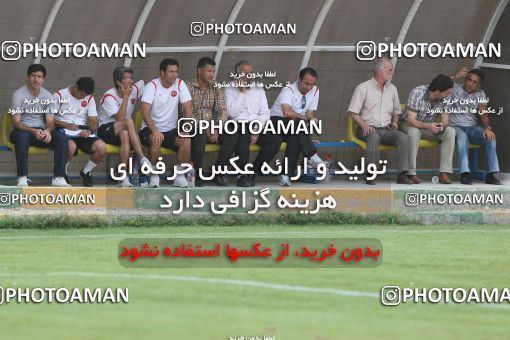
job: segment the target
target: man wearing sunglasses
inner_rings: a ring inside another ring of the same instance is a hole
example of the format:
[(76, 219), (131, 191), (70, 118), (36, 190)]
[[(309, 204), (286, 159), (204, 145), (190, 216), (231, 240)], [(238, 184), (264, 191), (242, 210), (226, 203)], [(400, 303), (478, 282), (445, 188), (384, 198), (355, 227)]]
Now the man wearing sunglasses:
[[(275, 127), (278, 120), (284, 120), (286, 124), (293, 120), (296, 125), (301, 120), (308, 122), (314, 119), (315, 111), (317, 110), (319, 98), (319, 88), (316, 84), (317, 78), (317, 73), (313, 68), (305, 67), (299, 73), (298, 80), (282, 89), (271, 110), (271, 119)], [(308, 164), (315, 167), (323, 161), (317, 154), (310, 135), (303, 131), (297, 132), (297, 133), (280, 136), (282, 141), (287, 141), (287, 146), (285, 154), (288, 164), (287, 172), (281, 175), (280, 182), (281, 186), (291, 186), (290, 176), (293, 176), (296, 171), (300, 155), (308, 158)]]

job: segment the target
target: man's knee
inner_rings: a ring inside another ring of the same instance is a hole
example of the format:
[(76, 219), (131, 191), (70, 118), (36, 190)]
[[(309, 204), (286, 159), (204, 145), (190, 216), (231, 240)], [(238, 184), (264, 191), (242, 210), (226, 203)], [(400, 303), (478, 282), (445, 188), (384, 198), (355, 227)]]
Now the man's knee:
[(119, 130), (118, 137), (120, 141), (121, 147), (122, 148), (129, 148), (130, 146), (129, 134), (127, 130), (121, 130), (120, 132)]
[(10, 138), (11, 142), (15, 144), (30, 144), (32, 138), (30, 133), (26, 131), (18, 130), (13, 130), (11, 133)]
[(455, 129), (449, 126), (445, 128), (443, 132), (443, 139), (446, 140), (455, 140), (456, 134), (456, 133)]
[(409, 140), (413, 142), (419, 142), (421, 138), (421, 131), (417, 128), (413, 127), (409, 127), (407, 132), (408, 140)]
[(69, 153), (74, 155), (74, 154), (76, 151), (77, 147), (76, 143), (72, 140), (68, 140), (68, 149)]
[(378, 131), (371, 131), (366, 137), (366, 141), (367, 145), (378, 147), (380, 143), (381, 139), (380, 135), (376, 132)]
[(52, 133), (52, 138), (51, 142), (55, 147), (56, 148), (60, 147), (67, 148), (68, 146), (68, 139), (64, 134), (60, 132), (55, 129)]
[(98, 139), (100, 140), (96, 140), (92, 147), (92, 151), (95, 153), (97, 153), (100, 155), (105, 155), (107, 150), (107, 147), (103, 140)]

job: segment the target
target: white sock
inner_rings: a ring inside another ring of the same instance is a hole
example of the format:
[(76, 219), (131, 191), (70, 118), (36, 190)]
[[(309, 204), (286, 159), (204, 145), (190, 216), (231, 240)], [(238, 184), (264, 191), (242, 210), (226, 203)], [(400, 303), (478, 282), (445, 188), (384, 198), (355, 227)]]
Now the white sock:
[(316, 154), (314, 154), (311, 158), (310, 156), (310, 160), (316, 163), (322, 163), (322, 159)]
[(147, 164), (152, 165), (150, 161), (144, 156), (144, 158), (143, 156), (140, 160), (140, 164)]
[(90, 159), (84, 168), (82, 172), (86, 174), (90, 172), (91, 171), (93, 171), (91, 170), (97, 166), (95, 165), (97, 164), (93, 163)]

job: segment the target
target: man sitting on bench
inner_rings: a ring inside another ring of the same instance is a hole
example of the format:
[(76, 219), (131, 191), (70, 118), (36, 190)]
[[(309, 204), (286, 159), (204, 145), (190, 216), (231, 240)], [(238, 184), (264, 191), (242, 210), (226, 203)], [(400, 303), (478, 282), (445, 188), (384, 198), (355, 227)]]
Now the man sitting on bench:
[[(454, 83), (453, 96), (454, 102), (452, 112), (450, 116), (451, 126), (456, 130), (456, 139), (457, 155), (461, 177), (461, 183), (469, 185), (473, 183), (472, 177), (469, 166), (468, 155), (469, 142), (483, 146), (485, 150), (486, 161), (488, 169), (488, 173), (485, 179), (486, 184), (500, 185), (501, 183), (494, 175), (499, 172), (499, 167), (498, 158), (496, 150), (496, 137), (490, 125), (489, 114), (483, 111), (487, 110), (488, 99), (481, 87), (485, 77), (484, 73), (477, 69), (469, 70), (463, 69), (453, 76), (454, 80), (464, 77), (464, 83)], [(478, 118), (479, 116), (482, 126), (478, 126)]]
[[(422, 138), (430, 140), (436, 140), (440, 141), (440, 152), (439, 183), (444, 184), (452, 184), (449, 176), (452, 172), (453, 155), (455, 146), (455, 130), (449, 126), (449, 114), (446, 110), (448, 106), (444, 99), (448, 98), (452, 93), (453, 83), (452, 79), (446, 75), (440, 74), (428, 85), (418, 86), (412, 90), (407, 101), (406, 109), (401, 118), (400, 129), (408, 134), (409, 169), (408, 176), (415, 185), (422, 182), (416, 173), (416, 160), (420, 142)], [(438, 114), (441, 114), (441, 122), (437, 122)]]
[[(357, 86), (354, 93), (349, 106), (348, 111), (353, 120), (357, 123), (359, 127), (358, 131), (359, 137), (367, 142), (367, 162), (379, 165), (380, 156), (379, 149), (379, 144), (392, 145), (397, 147), (398, 173), (396, 182), (400, 184), (412, 184), (411, 180), (407, 178), (408, 162), (407, 135), (398, 130), (398, 121), (401, 114), (401, 109), (397, 89), (391, 82), (393, 77), (394, 69), (391, 60), (383, 58), (375, 63), (373, 69), (373, 77)], [(375, 180), (370, 180), (366, 179), (366, 184), (371, 185), (375, 185)]]
[(67, 138), (59, 130), (55, 128), (53, 117), (55, 111), (55, 107), (51, 93), (42, 87), (46, 76), (46, 70), (44, 66), (40, 64), (33, 64), (28, 67), (27, 74), (28, 81), (26, 85), (16, 90), (13, 95), (11, 109), (13, 130), (10, 135), (10, 140), (15, 146), (18, 181), (17, 185), (21, 187), (28, 187), (28, 154), (30, 146), (35, 146), (43, 148), (50, 148), (54, 150), (54, 164), (52, 186), (57, 187), (67, 187), (71, 186), (64, 180), (67, 151)]
[[(75, 84), (63, 89), (57, 91), (54, 95), (58, 110), (54, 117), (55, 125), (60, 127), (62, 131), (68, 138), (68, 153), (67, 157), (68, 161), (66, 169), (72, 159), (77, 154), (78, 149), (91, 156), (88, 162), (80, 172), (80, 176), (85, 187), (92, 187), (92, 177), (90, 173), (96, 166), (104, 160), (106, 152), (106, 144), (100, 139), (93, 135), (98, 126), (96, 103), (94, 99), (93, 94), (95, 87), (94, 80), (89, 77), (80, 77)], [(89, 119), (90, 125), (87, 125), (87, 118)]]
[[(117, 67), (113, 72), (113, 78), (115, 87), (108, 90), (102, 97), (99, 112), (100, 126), (97, 131), (98, 136), (108, 144), (116, 145), (120, 145), (120, 164), (127, 164), (130, 154), (132, 148), (139, 158), (142, 164), (150, 164), (150, 161), (144, 156), (139, 137), (136, 131), (132, 117), (137, 100), (141, 97), (145, 81), (141, 80), (135, 84), (133, 80), (133, 69), (126, 67)], [(121, 187), (130, 187), (132, 186), (127, 176), (122, 180), (117, 184)]]

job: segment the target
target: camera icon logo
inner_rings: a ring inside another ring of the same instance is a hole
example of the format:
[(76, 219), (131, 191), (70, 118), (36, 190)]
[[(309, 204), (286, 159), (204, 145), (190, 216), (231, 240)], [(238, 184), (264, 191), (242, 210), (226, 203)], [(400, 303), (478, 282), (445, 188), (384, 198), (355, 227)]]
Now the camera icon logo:
[(203, 22), (192, 22), (190, 26), (190, 32), (192, 36), (197, 37), (203, 36), (205, 33), (205, 23)]
[(418, 193), (406, 193), (405, 196), (404, 202), (406, 206), (411, 207), (417, 206), (419, 204)]
[(356, 55), (358, 60), (363, 61), (370, 61), (375, 59), (376, 57), (376, 46), (375, 42), (371, 41), (359, 41), (356, 45)]
[(21, 47), (21, 43), (17, 41), (5, 41), (2, 43), (1, 50), (2, 48), (1, 55), (3, 60), (8, 61), (12, 61), (19, 60), (21, 57), (22, 48)]
[(396, 286), (384, 286), (381, 290), (381, 303), (385, 306), (396, 306), (400, 304), (401, 302), (401, 292), (400, 287)]
[(197, 123), (196, 119), (192, 118), (180, 118), (178, 122), (177, 127), (178, 136), (181, 137), (186, 138), (190, 138), (196, 136), (197, 132)]
[(0, 193), (0, 206), (9, 206), (11, 203), (11, 195), (8, 193)]

